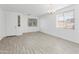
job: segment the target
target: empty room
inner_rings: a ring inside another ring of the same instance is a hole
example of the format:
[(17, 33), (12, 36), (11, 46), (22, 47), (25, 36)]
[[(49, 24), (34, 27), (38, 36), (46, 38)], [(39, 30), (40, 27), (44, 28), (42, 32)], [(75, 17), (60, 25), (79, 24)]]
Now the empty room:
[(79, 54), (79, 4), (0, 4), (0, 54)]

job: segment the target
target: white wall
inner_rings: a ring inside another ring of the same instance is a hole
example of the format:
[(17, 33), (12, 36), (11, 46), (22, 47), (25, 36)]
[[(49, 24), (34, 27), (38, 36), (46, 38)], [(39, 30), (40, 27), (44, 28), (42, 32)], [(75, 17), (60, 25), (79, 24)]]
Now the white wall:
[[(64, 39), (69, 40), (74, 42), (79, 43), (79, 5), (74, 5), (67, 7), (60, 10), (56, 11), (56, 13), (51, 15), (47, 14), (49, 15), (45, 15), (40, 18), (40, 31), (48, 34), (60, 37)], [(56, 14), (57, 13), (69, 10), (73, 9), (74, 7), (75, 13), (75, 30), (67, 29), (62, 29), (56, 28), (56, 16), (55, 18)]]
[[(39, 19), (38, 22), (38, 26), (36, 27), (29, 27), (28, 24), (28, 19), (29, 17), (32, 18), (36, 18), (32, 16), (29, 16), (19, 13), (15, 12), (4, 11), (6, 12), (4, 12), (5, 14), (6, 27), (5, 25), (6, 29), (6, 34), (7, 36), (14, 35), (21, 35), (22, 33), (33, 32), (39, 31)], [(17, 24), (18, 23), (17, 20), (18, 22), (17, 18), (18, 20), (17, 16), (20, 15), (21, 15), (21, 27), (18, 27)]]
[(4, 37), (5, 35), (5, 24), (4, 13), (2, 9), (0, 9), (0, 39)]

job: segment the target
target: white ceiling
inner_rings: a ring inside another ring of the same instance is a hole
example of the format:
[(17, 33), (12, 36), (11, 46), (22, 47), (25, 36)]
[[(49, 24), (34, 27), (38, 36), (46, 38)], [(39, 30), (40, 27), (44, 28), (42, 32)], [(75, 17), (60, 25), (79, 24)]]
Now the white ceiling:
[(69, 4), (51, 4), (53, 5), (47, 4), (0, 4), (0, 8), (1, 8), (6, 11), (20, 12), (21, 13), (34, 16), (38, 16), (48, 12), (49, 9), (53, 9), (51, 10), (55, 11), (62, 8), (66, 6), (69, 6)]

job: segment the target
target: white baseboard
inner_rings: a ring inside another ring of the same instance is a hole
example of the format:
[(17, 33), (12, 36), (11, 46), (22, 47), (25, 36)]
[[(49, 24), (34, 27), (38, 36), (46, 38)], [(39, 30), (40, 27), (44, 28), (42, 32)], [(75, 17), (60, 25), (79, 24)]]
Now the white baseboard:
[(49, 33), (50, 32), (41, 31), (40, 32), (53, 36), (55, 36), (62, 39), (66, 40), (79, 44), (79, 41), (75, 41), (71, 40), (68, 38), (61, 36)]

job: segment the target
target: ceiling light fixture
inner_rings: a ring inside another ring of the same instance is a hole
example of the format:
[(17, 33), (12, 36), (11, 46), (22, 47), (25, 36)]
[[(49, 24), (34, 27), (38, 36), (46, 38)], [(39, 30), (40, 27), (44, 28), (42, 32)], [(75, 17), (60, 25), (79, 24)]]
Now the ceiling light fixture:
[(49, 14), (53, 14), (54, 12), (53, 7), (52, 9), (53, 5), (51, 4), (49, 4), (48, 14), (49, 12)]

